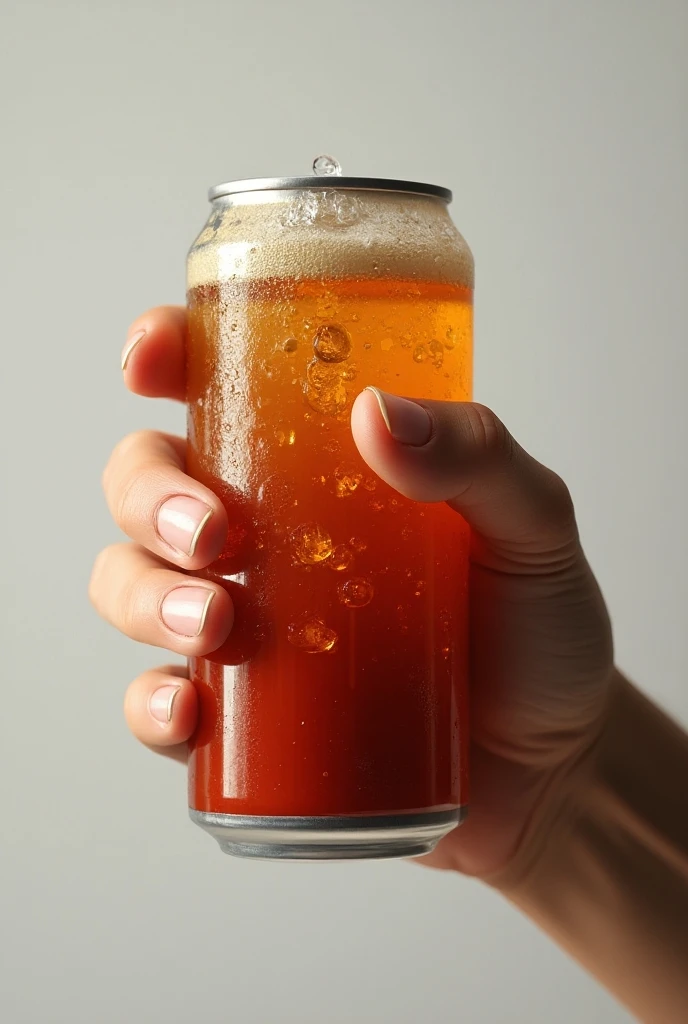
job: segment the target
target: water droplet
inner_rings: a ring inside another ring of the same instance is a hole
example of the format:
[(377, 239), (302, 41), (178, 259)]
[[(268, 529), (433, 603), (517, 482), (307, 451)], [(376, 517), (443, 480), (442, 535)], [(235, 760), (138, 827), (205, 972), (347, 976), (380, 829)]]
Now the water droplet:
[(359, 538), (351, 537), (349, 541), (350, 546), (357, 552), (364, 552), (367, 548), (367, 543)]
[(286, 353), (293, 353), (297, 350), (298, 346), (298, 340), (294, 337), (289, 337), (283, 342), (282, 346), (282, 350)]
[(335, 646), (337, 639), (337, 633), (328, 627), (318, 616), (309, 616), (289, 625), (287, 630), (289, 642), (306, 653), (319, 653), (331, 650)]
[(327, 388), (335, 386), (339, 383), (339, 367), (331, 363), (325, 363), (315, 358), (309, 362), (307, 369), (307, 376), (308, 382), (318, 389)]
[(298, 526), (291, 534), (290, 539), (296, 558), (302, 563), (308, 565), (317, 564), (327, 559), (332, 554), (333, 546), (330, 534), (316, 523), (308, 523)]
[(351, 342), (348, 332), (341, 326), (334, 324), (325, 324), (316, 331), (313, 343), (314, 350), (319, 359), (331, 363), (341, 362), (347, 358), (351, 350)]
[(329, 416), (337, 416), (346, 409), (348, 402), (348, 394), (343, 384), (339, 383), (333, 386), (320, 389), (308, 386), (305, 393), (308, 404), (316, 411)]
[(356, 608), (360, 608), (369, 604), (373, 597), (374, 593), (374, 589), (371, 583), (364, 578), (359, 577), (343, 581), (338, 588), (338, 594), (340, 599), (347, 607)]
[(356, 491), (362, 480), (362, 475), (354, 466), (347, 464), (342, 464), (335, 469), (334, 474), (336, 485), (336, 493), (338, 497), (345, 497), (350, 496)]
[(318, 176), (341, 176), (342, 172), (341, 166), (336, 159), (323, 153), (315, 158), (312, 165), (313, 173)]
[(413, 358), (417, 363), (421, 363), (425, 361), (428, 356), (428, 352), (426, 346), (423, 344), (418, 344), (414, 349), (413, 354)]
[(330, 568), (335, 571), (343, 571), (349, 568), (353, 560), (353, 553), (349, 547), (343, 543), (335, 547), (330, 558), (327, 563)]
[(444, 357), (444, 349), (441, 343), (436, 340), (432, 340), (429, 345), (429, 349), (433, 364), (436, 368), (440, 368), (442, 366)]

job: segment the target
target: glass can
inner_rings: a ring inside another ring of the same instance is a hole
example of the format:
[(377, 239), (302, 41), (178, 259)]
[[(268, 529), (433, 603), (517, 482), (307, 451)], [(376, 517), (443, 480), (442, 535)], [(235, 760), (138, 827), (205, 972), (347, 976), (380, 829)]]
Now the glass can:
[(425, 505), (408, 500), (371, 473), (355, 448), (350, 429), (351, 402), (368, 385), (413, 398), (465, 401), (471, 397), (473, 262), (470, 250), (448, 215), (449, 190), (412, 181), (318, 176), (240, 181), (211, 188), (209, 218), (188, 257), (188, 472), (217, 492), (227, 510), (231, 528), (221, 557), (201, 574), (225, 587), (234, 602), (236, 623), (221, 648), (189, 663), (199, 700), (199, 723), (191, 744), (189, 775), (190, 814), (229, 854), (283, 859), (340, 859), (418, 856), (428, 851), (464, 817), (468, 790), (468, 527), (442, 503)]

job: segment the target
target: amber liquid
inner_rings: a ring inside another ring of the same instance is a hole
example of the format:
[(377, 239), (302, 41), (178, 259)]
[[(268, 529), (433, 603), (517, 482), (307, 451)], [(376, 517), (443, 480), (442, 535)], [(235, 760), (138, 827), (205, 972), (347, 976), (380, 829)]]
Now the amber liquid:
[(226, 587), (235, 602), (236, 618), (233, 634), (218, 652), (190, 664), (201, 707), (190, 763), (190, 804), (196, 810), (255, 815), (346, 815), (446, 809), (467, 802), (467, 601), (468, 533), (465, 524), (444, 505), (422, 505), (403, 498), (370, 472), (356, 450), (349, 430), (351, 401), (367, 384), (412, 397), (452, 400), (470, 398), (472, 311), (470, 291), (457, 285), (397, 280), (348, 279), (328, 282), (284, 280), (202, 286), (189, 293), (189, 471), (221, 495), (232, 525), (224, 553), (206, 574)]

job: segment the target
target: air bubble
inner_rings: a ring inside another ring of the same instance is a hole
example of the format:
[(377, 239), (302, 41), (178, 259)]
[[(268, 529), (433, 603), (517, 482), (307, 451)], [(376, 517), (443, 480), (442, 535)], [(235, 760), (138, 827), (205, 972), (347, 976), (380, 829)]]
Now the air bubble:
[(428, 357), (428, 350), (424, 344), (418, 344), (414, 349), (413, 354), (413, 358), (415, 362), (420, 363), (424, 362)]
[(338, 497), (345, 497), (350, 496), (356, 491), (360, 484), (362, 479), (362, 474), (356, 470), (354, 466), (344, 464), (337, 467), (334, 472), (334, 476), (336, 484), (336, 493)]
[(335, 547), (330, 558), (327, 563), (330, 568), (335, 571), (343, 571), (349, 568), (353, 560), (353, 553), (349, 547), (343, 543)]
[(338, 385), (340, 377), (339, 368), (331, 363), (325, 363), (315, 358), (309, 362), (306, 371), (308, 382), (317, 389), (321, 389), (334, 387)]
[(436, 368), (440, 368), (442, 366), (444, 357), (444, 349), (442, 344), (436, 340), (432, 340), (429, 345), (429, 349), (433, 364)]
[(318, 176), (341, 176), (342, 172), (341, 166), (336, 159), (323, 153), (315, 158), (312, 165), (313, 173)]
[(349, 541), (350, 546), (356, 551), (360, 553), (367, 549), (367, 543), (361, 539), (356, 537), (352, 537)]
[(371, 492), (375, 491), (377, 486), (377, 482), (375, 477), (370, 476), (363, 479), (363, 486), (367, 491)]
[(329, 363), (341, 362), (347, 358), (351, 350), (351, 342), (348, 332), (341, 326), (334, 324), (327, 324), (320, 327), (315, 334), (313, 345), (316, 354), (319, 359)]
[(332, 650), (337, 641), (337, 633), (330, 628), (319, 618), (315, 616), (311, 616), (290, 624), (287, 631), (288, 639), (291, 644), (306, 653), (320, 653)]
[(298, 340), (294, 337), (289, 337), (283, 342), (282, 346), (282, 350), (286, 353), (293, 353), (297, 351), (298, 345)]
[(312, 387), (308, 387), (305, 393), (308, 404), (316, 411), (329, 416), (338, 416), (346, 408), (348, 401), (348, 394), (344, 386), (340, 383), (330, 387), (319, 389)]
[(307, 523), (299, 526), (292, 532), (290, 538), (295, 556), (302, 564), (313, 565), (324, 561), (332, 555), (333, 546), (330, 534), (316, 523)]
[(384, 503), (380, 501), (373, 501), (370, 506), (373, 512), (381, 512), (384, 508)]
[(348, 364), (347, 366), (341, 369), (340, 374), (342, 380), (350, 382), (354, 380), (358, 374), (359, 371), (357, 366), (354, 364)]
[(367, 579), (358, 577), (350, 579), (341, 583), (338, 588), (338, 595), (343, 604), (351, 608), (360, 608), (369, 604), (373, 597), (374, 593), (374, 589), (371, 583)]

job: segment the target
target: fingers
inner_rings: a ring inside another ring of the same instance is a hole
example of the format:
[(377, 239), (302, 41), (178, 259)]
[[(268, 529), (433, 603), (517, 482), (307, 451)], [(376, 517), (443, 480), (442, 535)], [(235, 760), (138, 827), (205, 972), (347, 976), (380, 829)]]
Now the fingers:
[(207, 580), (196, 579), (169, 569), (160, 560), (134, 544), (120, 544), (105, 549), (96, 560), (89, 590), (92, 603), (101, 616), (126, 635), (141, 642), (165, 648), (186, 656), (199, 656), (215, 650), (226, 640), (233, 624), (233, 607), (230, 597), (222, 587)]
[(186, 392), (185, 367), (185, 344), (187, 317), (185, 307), (166, 306), (152, 309), (137, 319), (130, 327), (122, 354), (121, 365), (127, 387), (136, 394), (151, 397), (163, 397), (184, 401)]
[(188, 678), (186, 669), (180, 666), (166, 666), (166, 667), (145, 672), (130, 684), (125, 696), (124, 711), (127, 724), (135, 738), (153, 750), (185, 763), (188, 756), (187, 741), (195, 729), (197, 716), (197, 696), (195, 688)]
[(407, 497), (424, 502), (446, 501), (465, 518), (490, 551), (513, 560), (550, 567), (573, 558), (579, 546), (572, 503), (567, 488), (558, 476), (537, 462), (518, 445), (492, 411), (476, 404), (407, 400), (369, 388), (358, 396), (352, 411), (352, 432), (362, 457), (378, 475)]
[(158, 555), (187, 569), (197, 569), (207, 565), (219, 555), (226, 537), (228, 527), (225, 509), (214, 493), (184, 473), (185, 442), (178, 438), (152, 431), (142, 431), (128, 436), (116, 446), (103, 475), (103, 486), (110, 510), (119, 527), (131, 538)]

